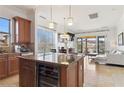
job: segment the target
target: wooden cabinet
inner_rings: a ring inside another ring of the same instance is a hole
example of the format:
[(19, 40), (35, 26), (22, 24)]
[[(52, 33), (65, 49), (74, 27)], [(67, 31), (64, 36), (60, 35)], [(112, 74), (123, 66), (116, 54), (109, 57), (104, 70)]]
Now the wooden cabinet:
[(19, 56), (19, 54), (9, 54), (8, 57), (8, 75), (12, 75), (18, 73), (19, 69), (19, 64), (17, 56)]
[(60, 72), (61, 73), (60, 76), (60, 83), (61, 87), (66, 87), (67, 85), (67, 66), (63, 65), (61, 65)]
[(31, 87), (40, 86), (38, 87), (52, 86), (69, 87), (83, 87), (84, 80), (84, 76), (83, 72), (84, 74), (83, 61), (83, 57), (81, 57), (74, 62), (70, 63), (69, 65), (61, 64), (57, 64), (52, 62), (44, 61), (38, 59), (39, 61), (36, 60), (36, 56), (34, 60), (33, 58), (35, 57), (28, 58), (23, 57), (19, 57), (19, 86), (24, 87)]
[(77, 87), (77, 81), (78, 83), (77, 78), (77, 62), (73, 63), (72, 64), (68, 66), (67, 71), (67, 86), (72, 87)]
[(18, 59), (16, 57), (20, 54), (14, 54), (16, 53), (12, 54), (14, 53), (10, 54), (0, 54), (0, 79), (3, 78), (4, 78), (11, 75), (16, 74), (17, 74), (19, 69), (18, 68)]
[(76, 87), (78, 82), (77, 79), (77, 62), (76, 62), (74, 63), (73, 63), (68, 66), (61, 65), (61, 71), (60, 84), (61, 87)]
[(7, 75), (7, 62), (6, 55), (0, 54), (0, 79), (6, 77)]
[(83, 56), (82, 58), (78, 60), (78, 62), (73, 63), (68, 66), (66, 66), (62, 65), (61, 68), (61, 75), (60, 86), (65, 87), (65, 86), (69, 87), (67, 86), (72, 87), (78, 87), (76, 86), (81, 87), (83, 87), (84, 81), (84, 61)]
[(82, 87), (84, 82), (84, 66), (83, 62), (84, 64), (84, 59), (80, 59), (77, 63), (77, 82), (78, 80), (77, 85), (78, 87)]
[(14, 39), (15, 43), (30, 43), (31, 41), (30, 42), (31, 38), (30, 39), (31, 35), (31, 31), (30, 33), (31, 29), (31, 21), (20, 17), (14, 17), (13, 20), (14, 18), (15, 30), (14, 31), (15, 35), (14, 33), (15, 37), (15, 41)]
[(35, 67), (35, 62), (30, 60), (23, 59), (19, 59), (19, 86), (24, 87), (35, 87), (36, 85), (36, 76), (35, 73), (36, 75), (35, 70), (36, 65)]
[[(20, 43), (24, 42), (25, 38), (24, 34), (25, 36), (25, 20), (21, 18), (17, 18), (17, 20), (15, 21), (17, 21), (16, 25), (16, 29), (19, 29), (15, 32), (17, 33), (18, 33), (18, 38), (16, 38), (17, 40), (15, 41)], [(17, 32), (17, 31), (18, 31), (19, 32)]]
[(30, 25), (31, 27), (31, 22), (27, 20), (25, 22), (25, 30), (24, 35), (25, 33), (24, 37), (25, 35), (24, 41), (28, 43), (30, 43), (31, 37), (31, 32), (29, 31), (31, 31), (30, 27), (31, 29)]

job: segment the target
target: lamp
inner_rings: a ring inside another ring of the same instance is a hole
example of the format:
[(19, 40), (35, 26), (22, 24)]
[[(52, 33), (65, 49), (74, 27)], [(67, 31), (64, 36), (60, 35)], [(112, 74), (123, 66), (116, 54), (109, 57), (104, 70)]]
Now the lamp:
[(69, 17), (67, 18), (67, 22), (68, 26), (72, 26), (73, 24), (73, 17), (71, 15), (71, 4), (69, 7)]
[(65, 30), (65, 17), (64, 20), (64, 33), (59, 36), (64, 39), (69, 39), (69, 36)]
[(70, 36), (66, 33), (64, 33), (59, 36), (64, 39), (68, 39), (69, 37)]
[(51, 22), (53, 21), (49, 22), (49, 27), (50, 29), (54, 29), (54, 27), (55, 27), (53, 22)]
[(54, 29), (55, 27), (55, 25), (52, 18), (52, 6), (51, 4), (50, 11), (50, 17), (51, 19), (49, 23), (49, 27), (50, 29)]

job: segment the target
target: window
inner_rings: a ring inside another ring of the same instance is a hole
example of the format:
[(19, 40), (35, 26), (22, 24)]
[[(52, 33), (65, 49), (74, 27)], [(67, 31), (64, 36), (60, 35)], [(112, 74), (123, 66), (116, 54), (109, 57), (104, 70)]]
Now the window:
[[(5, 18), (0, 17), (0, 50), (5, 51), (7, 51), (7, 47), (9, 47), (9, 43), (10, 37), (9, 39), (10, 34), (9, 36), (10, 32), (10, 20)], [(3, 49), (3, 47), (4, 47), (4, 48)], [(4, 49), (6, 50), (3, 50)]]
[(100, 54), (104, 54), (105, 52), (105, 37), (103, 36), (98, 36), (98, 53)]
[[(90, 37), (84, 36), (84, 38), (77, 38), (77, 47), (78, 53), (95, 53), (104, 54), (105, 52), (105, 37), (103, 36), (94, 37)], [(97, 42), (98, 40), (98, 44)]]
[(97, 53), (96, 48), (96, 38), (87, 38), (87, 52), (90, 53)]
[(55, 32), (51, 30), (43, 28), (38, 28), (37, 33), (37, 45), (38, 43), (37, 48), (38, 46), (37, 50), (38, 48), (38, 53), (44, 53), (49, 54), (51, 50), (51, 49), (55, 48)]
[(10, 29), (10, 20), (9, 19), (1, 18), (0, 16), (0, 32), (7, 33), (9, 33)]
[(83, 39), (79, 38), (77, 40), (77, 49), (78, 53), (82, 53), (82, 40)]

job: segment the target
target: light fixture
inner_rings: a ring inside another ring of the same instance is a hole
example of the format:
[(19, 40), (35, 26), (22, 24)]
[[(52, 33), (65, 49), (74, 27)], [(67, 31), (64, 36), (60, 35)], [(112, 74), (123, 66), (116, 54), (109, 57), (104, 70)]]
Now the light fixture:
[(53, 21), (49, 22), (49, 27), (50, 29), (54, 29), (54, 27), (55, 27), (53, 22), (51, 22)]
[(50, 29), (54, 29), (55, 27), (55, 25), (52, 18), (52, 4), (50, 7), (50, 18), (49, 27)]
[(67, 18), (67, 22), (68, 26), (72, 26), (73, 24), (73, 17), (71, 15), (72, 10), (71, 9), (71, 5), (69, 5), (69, 17)]
[(65, 26), (65, 17), (64, 20), (64, 33), (59, 36), (64, 39), (69, 39), (69, 36), (66, 31)]
[(60, 37), (64, 39), (69, 39), (69, 35), (65, 32), (66, 33), (61, 34)]

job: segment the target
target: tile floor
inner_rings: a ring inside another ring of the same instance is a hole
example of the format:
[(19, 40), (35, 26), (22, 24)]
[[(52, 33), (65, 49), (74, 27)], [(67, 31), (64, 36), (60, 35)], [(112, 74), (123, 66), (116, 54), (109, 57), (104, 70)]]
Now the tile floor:
[[(96, 64), (93, 62), (88, 62), (85, 58), (85, 67), (84, 65), (85, 69), (85, 82), (84, 86), (87, 87), (124, 87), (124, 67), (120, 67), (114, 66), (104, 65)], [(11, 76), (11, 77), (0, 80), (0, 87), (18, 87), (19, 85), (18, 86), (19, 82), (19, 78), (18, 75), (13, 75), (15, 76)]]
[(15, 87), (19, 86), (19, 75), (14, 75), (7, 78), (3, 79), (0, 80), (0, 87)]
[(84, 86), (89, 87), (124, 87), (124, 67), (115, 66), (105, 65), (96, 64), (93, 62), (87, 62), (85, 59), (85, 81), (84, 79), (85, 83)]

